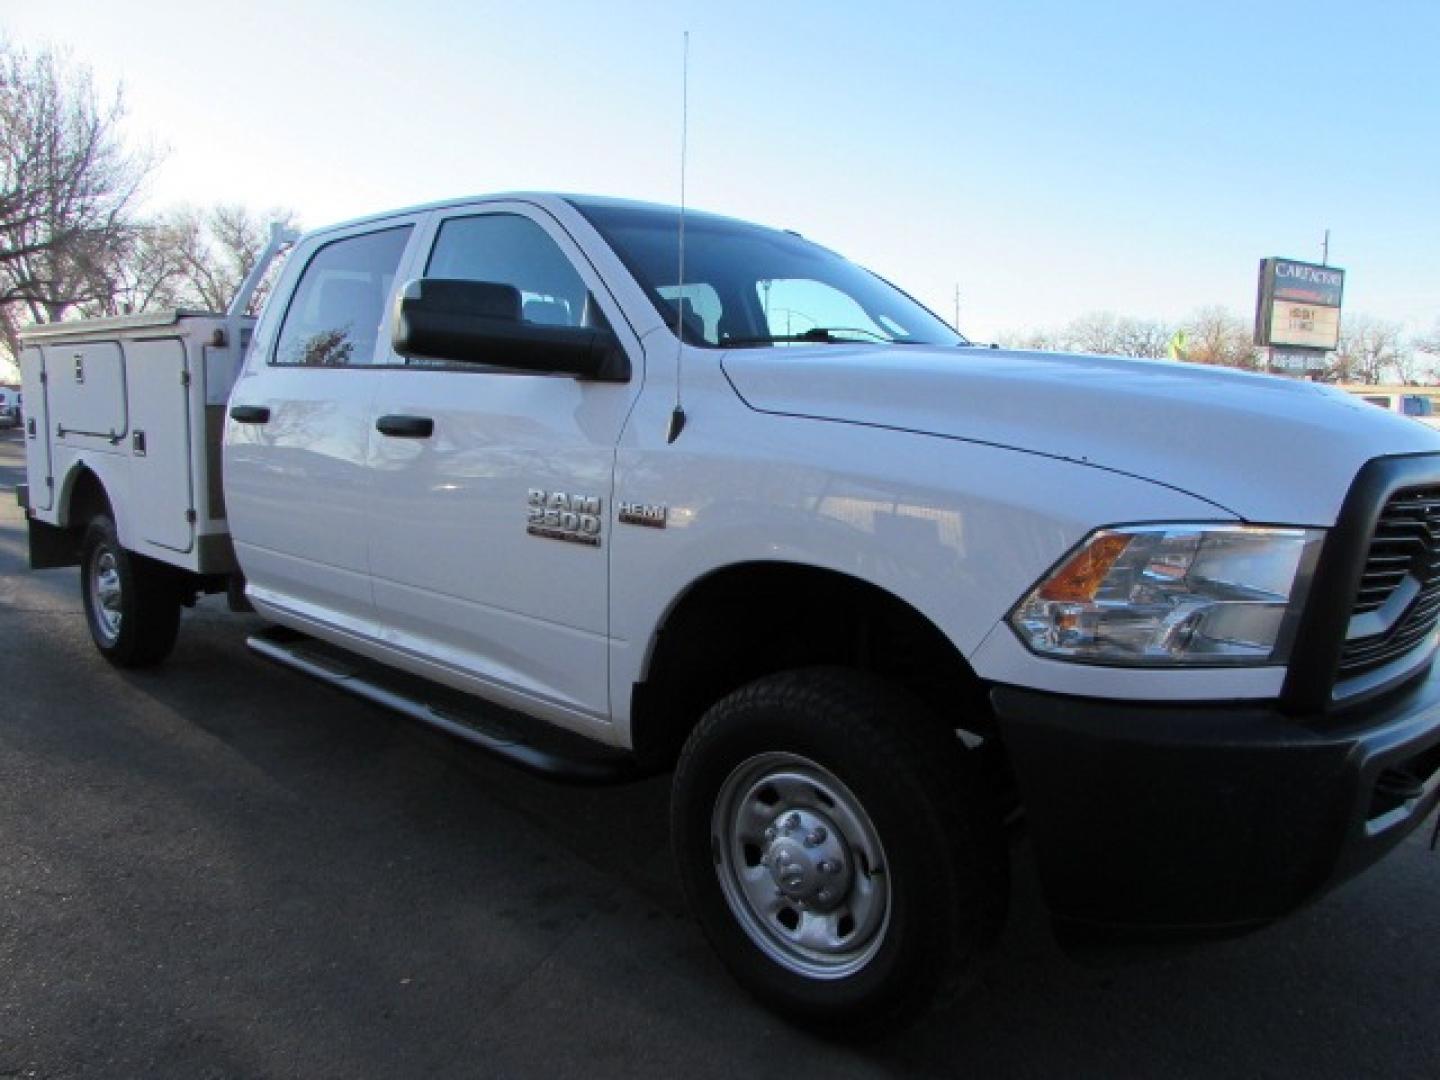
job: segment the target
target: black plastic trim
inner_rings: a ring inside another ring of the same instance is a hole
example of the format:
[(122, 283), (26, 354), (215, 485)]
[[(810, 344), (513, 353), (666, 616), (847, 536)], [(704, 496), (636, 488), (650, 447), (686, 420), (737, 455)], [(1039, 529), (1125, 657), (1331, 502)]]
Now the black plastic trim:
[[(1374, 862), (1423, 822), (1440, 800), (1440, 669), (1426, 679), (1357, 708), (1298, 718), (1258, 703), (1140, 703), (1080, 698), (1005, 686), (990, 691), (1001, 737), (1019, 785), (1047, 904), (1058, 917), (1093, 924), (1163, 930), (1252, 926), (1283, 916)], [(1386, 775), (1410, 780), (1408, 791), (1395, 798)]]
[(80, 538), (77, 530), (60, 527), (43, 522), (32, 516), (26, 518), (29, 565), (32, 570), (54, 569), (80, 565)]
[(1417, 674), (1429, 658), (1424, 646), (1417, 650), (1410, 665), (1386, 682), (1366, 686), (1362, 692), (1347, 693), (1334, 682), (1373, 533), (1387, 500), (1400, 489), (1440, 482), (1440, 455), (1421, 454), (1375, 458), (1360, 468), (1320, 554), (1291, 655), (1290, 665), (1280, 698), (1281, 707), (1292, 715), (1321, 712), (1338, 707), (1349, 707), (1385, 692)]
[(434, 432), (434, 419), (429, 417), (390, 414), (381, 416), (377, 420), (375, 425), (377, 432), (391, 437), (406, 438), (430, 438)]
[(272, 412), (267, 406), (237, 405), (231, 407), (229, 415), (232, 420), (238, 423), (251, 424), (263, 424), (268, 423)]
[(582, 786), (596, 786), (629, 782), (642, 776), (633, 755), (614, 750), (502, 708), (413, 677), (290, 629), (275, 627), (247, 638), (247, 646), (263, 657), (310, 676), (333, 687), (437, 729), (546, 779)]

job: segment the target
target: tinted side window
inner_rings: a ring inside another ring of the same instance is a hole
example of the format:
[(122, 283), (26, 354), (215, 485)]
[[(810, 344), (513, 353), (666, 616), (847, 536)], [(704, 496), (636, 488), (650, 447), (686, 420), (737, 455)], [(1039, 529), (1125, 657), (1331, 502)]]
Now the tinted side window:
[(410, 225), (336, 240), (318, 249), (307, 264), (286, 313), (277, 342), (273, 361), (278, 364), (321, 366), (367, 365), (373, 363), (386, 300), (411, 231)]
[[(700, 337), (712, 345), (719, 342), (719, 327), (724, 318), (724, 306), (714, 287), (705, 282), (688, 282), (683, 285), (657, 287), (656, 291), (673, 309), (677, 309), (682, 318), (688, 325), (689, 338)], [(674, 314), (666, 320), (669, 325), (674, 326)]]
[(512, 214), (491, 214), (446, 220), (441, 227), (425, 273), (425, 277), (479, 281), (513, 286), (521, 293), (521, 318), (528, 323), (556, 326), (604, 326), (604, 321), (580, 276), (561, 249), (539, 225), (524, 217)]

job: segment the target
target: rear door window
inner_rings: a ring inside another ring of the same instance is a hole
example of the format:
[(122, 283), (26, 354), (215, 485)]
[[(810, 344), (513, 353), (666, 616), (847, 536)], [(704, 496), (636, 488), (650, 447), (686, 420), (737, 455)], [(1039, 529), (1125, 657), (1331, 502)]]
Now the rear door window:
[(376, 363), (376, 347), (394, 279), (412, 229), (409, 225), (336, 239), (318, 249), (307, 264), (284, 317), (272, 361), (281, 365), (326, 367), (368, 365)]

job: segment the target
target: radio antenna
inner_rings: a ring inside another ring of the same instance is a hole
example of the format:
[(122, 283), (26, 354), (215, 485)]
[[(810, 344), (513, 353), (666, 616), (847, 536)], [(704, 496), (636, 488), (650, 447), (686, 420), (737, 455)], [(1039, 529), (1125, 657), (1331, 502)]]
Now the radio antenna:
[(680, 196), (678, 234), (678, 276), (675, 306), (675, 332), (677, 340), (677, 359), (675, 377), (675, 402), (668, 429), (667, 443), (674, 443), (685, 426), (686, 418), (682, 403), (681, 388), (684, 347), (683, 332), (685, 263), (686, 166), (688, 131), (688, 62), (690, 33), (686, 30), (683, 36), (682, 79), (682, 123), (680, 149)]

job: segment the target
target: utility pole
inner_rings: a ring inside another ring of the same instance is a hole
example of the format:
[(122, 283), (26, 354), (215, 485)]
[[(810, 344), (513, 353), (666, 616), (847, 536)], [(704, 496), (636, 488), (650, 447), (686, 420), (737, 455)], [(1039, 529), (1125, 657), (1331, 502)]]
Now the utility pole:
[(1326, 228), (1324, 232), (1324, 236), (1322, 248), (1322, 266), (1328, 266), (1328, 255), (1330, 243), (1330, 229)]

